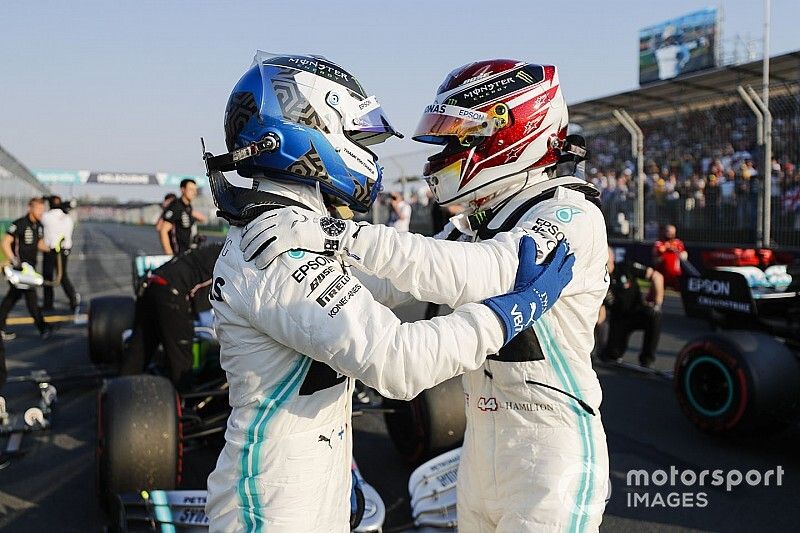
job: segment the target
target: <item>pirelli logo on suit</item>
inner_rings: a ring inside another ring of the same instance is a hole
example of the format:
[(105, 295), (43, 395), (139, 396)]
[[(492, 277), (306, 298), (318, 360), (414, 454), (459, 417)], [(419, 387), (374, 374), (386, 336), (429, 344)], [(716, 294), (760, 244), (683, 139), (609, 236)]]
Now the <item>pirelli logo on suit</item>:
[(343, 274), (336, 277), (333, 281), (316, 299), (317, 303), (322, 307), (326, 306), (335, 299), (337, 295), (347, 284), (351, 279), (349, 275)]

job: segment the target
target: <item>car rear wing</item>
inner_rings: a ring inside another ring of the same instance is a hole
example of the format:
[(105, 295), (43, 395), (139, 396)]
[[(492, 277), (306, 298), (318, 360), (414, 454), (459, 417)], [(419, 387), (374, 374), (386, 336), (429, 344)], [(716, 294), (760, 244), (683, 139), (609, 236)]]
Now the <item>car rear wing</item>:
[(752, 292), (744, 275), (738, 272), (715, 270), (710, 270), (699, 274), (686, 274), (681, 280), (681, 294), (685, 311), (688, 316), (704, 317), (711, 318), (714, 313), (720, 313), (727, 316), (740, 317), (757, 317), (757, 308), (754, 301)]

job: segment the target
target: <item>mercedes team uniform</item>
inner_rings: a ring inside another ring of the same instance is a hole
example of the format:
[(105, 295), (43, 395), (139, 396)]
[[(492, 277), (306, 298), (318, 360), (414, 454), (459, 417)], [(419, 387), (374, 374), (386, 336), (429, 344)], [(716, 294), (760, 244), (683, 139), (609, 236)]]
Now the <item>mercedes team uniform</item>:
[(194, 249), (175, 257), (152, 272), (145, 281), (137, 298), (133, 334), (120, 370), (121, 375), (139, 374), (144, 371), (160, 343), (164, 350), (169, 367), (169, 376), (178, 391), (183, 392), (192, 386), (192, 350), (194, 339), (194, 319), (198, 314), (210, 308), (209, 297), (212, 274), (215, 262), (222, 247), (219, 243)]
[[(303, 532), (336, 532), (349, 530), (352, 447), (351, 425), (353, 381), (357, 378), (389, 398), (410, 399), (423, 390), (462, 373), (479, 368), (488, 354), (496, 353), (504, 343), (503, 327), (495, 314), (485, 305), (474, 303), (461, 306), (451, 315), (424, 322), (402, 324), (389, 308), (380, 304), (347, 266), (330, 257), (302, 251), (284, 253), (263, 271), (244, 259), (239, 247), (243, 228), (233, 226), (215, 268), (211, 296), (221, 348), (221, 364), (227, 373), (231, 411), (225, 436), (227, 442), (208, 481), (207, 514), (211, 521), (211, 531), (261, 530)], [(514, 272), (507, 281), (513, 286)]]
[[(20, 262), (26, 262), (35, 268), (37, 263), (38, 243), (43, 237), (42, 225), (37, 221), (32, 221), (29, 214), (12, 222), (5, 233), (13, 237), (12, 249)], [(8, 291), (0, 306), (0, 331), (4, 331), (8, 314), (19, 299), (24, 296), (27, 308), (39, 332), (44, 334), (46, 327), (38, 303), (35, 289), (20, 289), (10, 284)]]
[[(576, 531), (597, 530), (604, 510), (608, 479), (608, 457), (606, 439), (599, 411), (603, 393), (590, 361), (598, 312), (608, 289), (606, 228), (600, 209), (588, 198), (597, 194), (584, 181), (566, 176), (528, 187), (494, 212), (455, 216), (438, 237), (452, 240), (481, 242), (466, 246), (457, 242), (434, 242), (420, 235), (397, 233), (384, 226), (363, 225), (347, 243), (346, 261), (365, 273), (383, 278), (386, 283), (374, 291), (397, 304), (403, 301), (403, 290), (417, 299), (454, 307), (504, 292), (512, 286), (517, 263), (516, 246), (522, 235), (530, 234), (545, 253), (566, 237), (576, 258), (573, 279), (547, 314), (478, 369), (463, 376), (467, 416), (467, 426), (458, 477), (458, 530), (467, 532)], [(453, 347), (461, 346), (461, 337), (452, 338)]]
[(177, 256), (190, 249), (193, 237), (197, 234), (195, 221), (193, 215), (193, 208), (191, 204), (184, 203), (181, 197), (176, 198), (165, 207), (161, 217), (165, 221), (171, 223), (173, 227), (170, 233), (170, 238), (173, 254)]

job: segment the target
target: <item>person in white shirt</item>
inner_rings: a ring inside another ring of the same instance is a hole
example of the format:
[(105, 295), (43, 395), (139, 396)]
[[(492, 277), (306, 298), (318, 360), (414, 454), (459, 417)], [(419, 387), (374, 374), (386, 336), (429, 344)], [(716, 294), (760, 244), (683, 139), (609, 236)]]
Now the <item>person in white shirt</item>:
[(403, 198), (401, 194), (397, 193), (391, 193), (389, 205), (391, 209), (387, 225), (394, 228), (399, 232), (405, 232), (409, 231), (412, 208)]
[[(74, 225), (74, 221), (63, 208), (62, 199), (58, 196), (51, 196), (49, 200), (50, 209), (42, 215), (44, 234), (43, 241), (49, 251), (44, 253), (43, 268), (43, 275), (47, 281), (55, 281), (60, 271), (60, 284), (69, 300), (71, 310), (75, 311), (79, 304), (79, 296), (72, 284), (67, 272), (67, 261), (72, 245), (72, 237)], [(45, 285), (44, 290), (44, 301), (43, 310), (53, 310), (53, 287)], [(60, 260), (60, 269), (58, 266)]]

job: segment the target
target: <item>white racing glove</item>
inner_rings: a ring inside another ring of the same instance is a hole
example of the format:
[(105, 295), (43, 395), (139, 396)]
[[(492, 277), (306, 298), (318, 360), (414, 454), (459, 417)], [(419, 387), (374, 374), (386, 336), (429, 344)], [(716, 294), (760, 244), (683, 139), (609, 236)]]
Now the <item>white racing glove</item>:
[(245, 261), (253, 261), (258, 269), (264, 269), (282, 254), (291, 250), (302, 250), (310, 252), (333, 255), (348, 248), (350, 242), (358, 233), (362, 224), (321, 215), (312, 211), (296, 207), (287, 207), (269, 211), (261, 215), (246, 225), (243, 231), (240, 245)]

